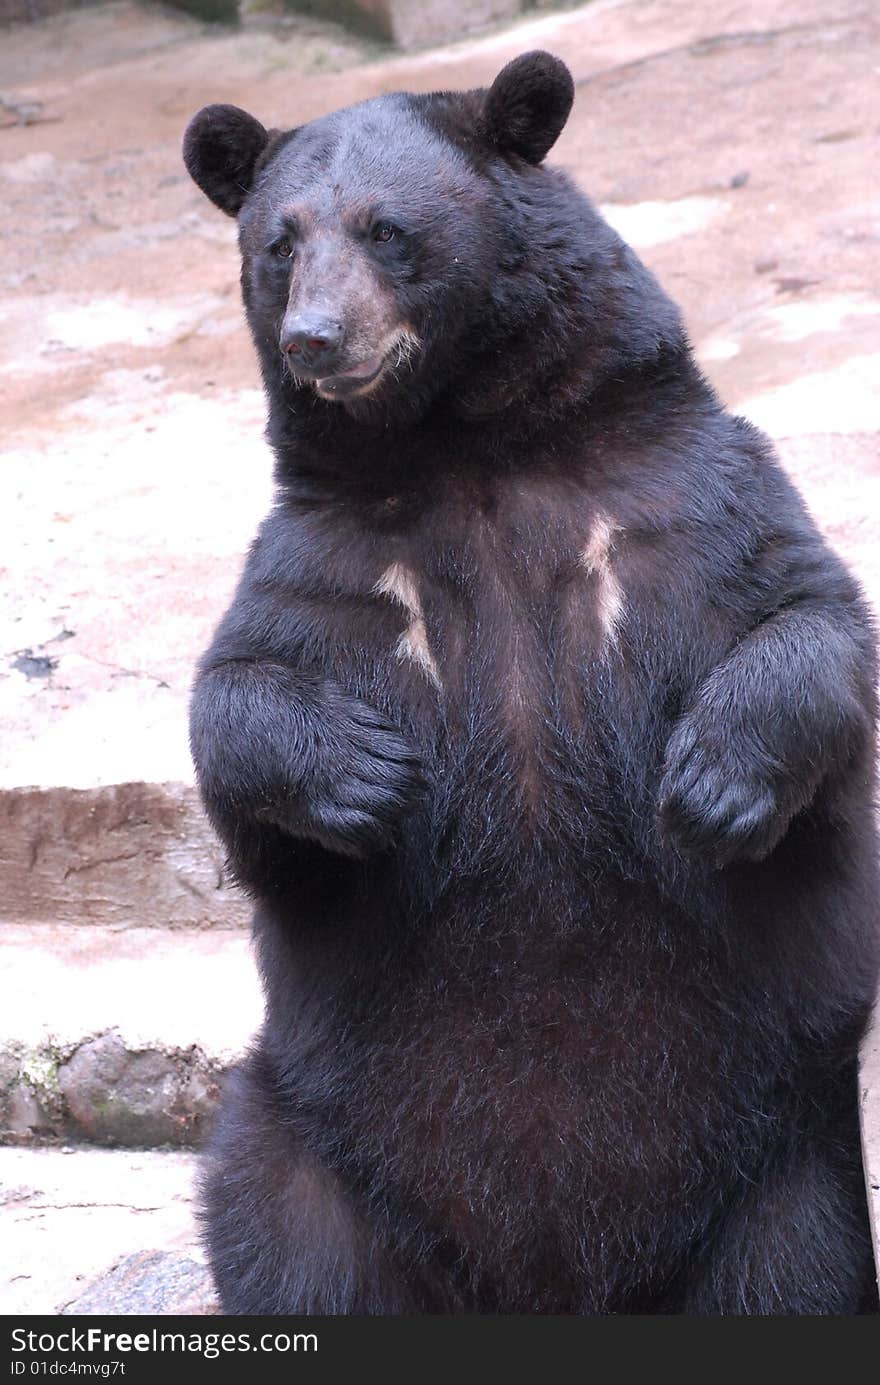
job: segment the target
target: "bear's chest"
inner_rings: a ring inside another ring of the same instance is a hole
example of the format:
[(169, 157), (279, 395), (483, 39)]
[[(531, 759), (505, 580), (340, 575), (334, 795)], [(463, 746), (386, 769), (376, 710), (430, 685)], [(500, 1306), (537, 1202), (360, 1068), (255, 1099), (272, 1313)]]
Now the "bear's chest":
[(565, 743), (592, 744), (610, 708), (609, 687), (615, 683), (619, 701), (627, 675), (627, 624), (638, 592), (628, 591), (622, 529), (609, 514), (598, 510), (561, 533), (495, 529), (481, 532), (471, 544), (446, 548), (442, 565), (396, 557), (380, 570), (371, 596), (384, 623), (376, 643), (376, 688), (391, 689), (393, 707), (447, 774), (457, 771), (477, 784), (488, 756), (496, 762), (495, 789), (517, 797), (528, 815), (534, 817), (546, 804)]
[(393, 558), (378, 571), (370, 595), (397, 620), (385, 651), (399, 686), (410, 691), (424, 683), (448, 712), (470, 712), (493, 701), (514, 733), (528, 721), (531, 708), (539, 715), (564, 691), (573, 671), (604, 661), (614, 653), (628, 609), (619, 543), (622, 527), (608, 514), (599, 510), (554, 532), (516, 525), (475, 527), (464, 541), (453, 541), (421, 562), (418, 553)]

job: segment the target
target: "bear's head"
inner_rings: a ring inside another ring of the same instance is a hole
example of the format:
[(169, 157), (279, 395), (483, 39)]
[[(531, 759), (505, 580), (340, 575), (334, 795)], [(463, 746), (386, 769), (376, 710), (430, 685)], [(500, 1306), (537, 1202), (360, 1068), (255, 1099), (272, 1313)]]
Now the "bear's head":
[[(573, 99), (573, 80), (564, 64), (547, 53), (529, 53), (509, 63), (487, 91), (381, 96), (286, 132), (265, 129), (256, 118), (233, 106), (213, 105), (198, 112), (185, 132), (184, 159), (193, 180), (220, 209), (238, 218), (245, 305), (270, 394), (293, 390), (355, 413), (380, 406), (393, 412), (395, 401), (431, 398), (453, 378), (464, 377), (500, 347), (499, 335), (537, 323), (538, 294), (524, 270), (534, 255), (529, 221), (554, 202), (547, 185), (562, 177), (539, 167), (565, 124)], [(559, 224), (546, 232), (559, 240)]]

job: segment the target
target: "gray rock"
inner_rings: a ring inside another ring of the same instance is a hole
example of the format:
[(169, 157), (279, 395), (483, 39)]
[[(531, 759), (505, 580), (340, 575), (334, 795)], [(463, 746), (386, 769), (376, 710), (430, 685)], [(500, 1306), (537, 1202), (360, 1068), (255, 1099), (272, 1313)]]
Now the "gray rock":
[[(25, 1084), (17, 1084), (9, 1090), (4, 1104), (3, 1119), (4, 1130), (14, 1138), (29, 1138), (46, 1129), (46, 1119), (34, 1093)], [(48, 1133), (53, 1133), (50, 1124)]]
[(13, 1143), (58, 1134), (63, 1126), (63, 1102), (58, 1085), (58, 1056), (49, 1045), (34, 1049), (13, 1041), (9, 1047), (0, 1050), (0, 1139)]
[(137, 1147), (161, 1144), (189, 1146), (198, 1142), (219, 1095), (220, 1071), (195, 1047), (183, 1053), (130, 1052), (117, 1035), (109, 1034), (82, 1044), (59, 1071), (59, 1087), (66, 1105), (66, 1127), (70, 1132), (98, 1142)]
[(210, 1273), (204, 1264), (182, 1255), (156, 1250), (146, 1250), (130, 1255), (92, 1283), (78, 1298), (64, 1306), (60, 1311), (66, 1315), (202, 1315), (218, 1313), (219, 1309)]

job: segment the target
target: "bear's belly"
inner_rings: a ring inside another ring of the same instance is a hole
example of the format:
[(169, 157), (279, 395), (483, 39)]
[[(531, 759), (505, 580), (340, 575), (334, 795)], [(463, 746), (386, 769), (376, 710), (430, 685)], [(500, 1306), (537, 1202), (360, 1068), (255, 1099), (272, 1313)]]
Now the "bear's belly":
[(659, 1276), (669, 1272), (679, 1242), (667, 1232), (678, 1210), (718, 1178), (722, 1131), (735, 1115), (723, 1056), (730, 1046), (720, 1017), (705, 1013), (668, 966), (637, 979), (600, 969), (592, 976), (551, 979), (524, 963), (478, 991), (452, 988), (415, 995), (372, 1030), (369, 1065), (362, 1067), (351, 1132), (379, 1196), (417, 1213), (449, 1257), (459, 1255), (514, 1312), (517, 1293), (533, 1304), (549, 1292), (548, 1311), (586, 1311), (583, 1294), (630, 1264), (637, 1276), (650, 1260)]
[(477, 994), (454, 990), (413, 999), (412, 1009), (400, 1007), (386, 1035), (388, 1062), (377, 1064), (376, 1076), (397, 1110), (408, 1140), (425, 1150), (430, 1160), (445, 1147), (455, 1166), (460, 1149), (481, 1149), (481, 1162), (495, 1159), (527, 1168), (563, 1169), (575, 1162), (608, 1184), (632, 1191), (649, 1170), (652, 1183), (677, 1173), (694, 1103), (708, 1113), (717, 1073), (705, 1071), (706, 1051), (717, 1037), (706, 1032), (707, 1015), (698, 1026), (683, 996), (674, 994), (668, 979), (647, 978), (631, 986), (608, 978), (551, 980), (536, 973), (530, 977), (497, 978), (493, 989)]

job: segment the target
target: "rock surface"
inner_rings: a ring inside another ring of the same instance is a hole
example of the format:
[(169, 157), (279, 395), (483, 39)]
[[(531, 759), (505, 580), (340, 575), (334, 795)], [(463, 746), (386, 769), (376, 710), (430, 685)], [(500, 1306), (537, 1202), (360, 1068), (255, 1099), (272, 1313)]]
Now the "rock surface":
[(202, 1315), (216, 1313), (218, 1309), (212, 1278), (206, 1264), (183, 1255), (154, 1250), (138, 1252), (128, 1256), (91, 1284), (84, 1293), (63, 1308), (62, 1313), (72, 1315)]
[(240, 927), (249, 921), (249, 902), (229, 881), (221, 848), (205, 818), (192, 784), (123, 783), (88, 789), (59, 786), (0, 790), (0, 920), (112, 925), (132, 928)]
[(111, 1033), (83, 1043), (59, 1069), (58, 1088), (65, 1107), (66, 1124), (96, 1143), (135, 1146), (198, 1144), (218, 1101), (221, 1075), (198, 1050), (172, 1055), (158, 1051), (130, 1052), (117, 1034)]

